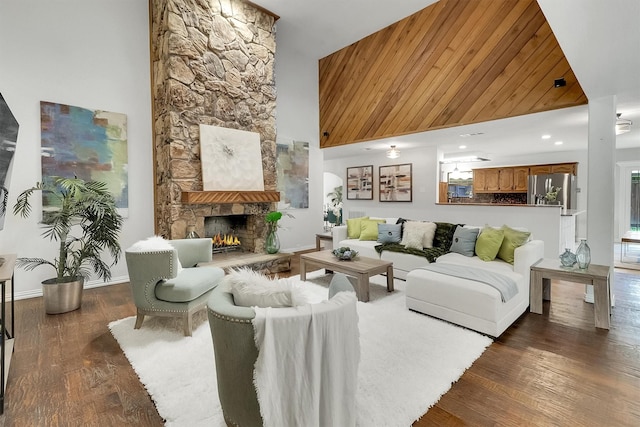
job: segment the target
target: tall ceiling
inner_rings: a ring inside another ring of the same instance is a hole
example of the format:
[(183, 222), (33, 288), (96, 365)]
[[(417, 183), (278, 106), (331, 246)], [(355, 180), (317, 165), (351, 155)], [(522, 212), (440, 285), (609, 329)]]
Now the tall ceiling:
[[(636, 0), (613, 0), (605, 2), (598, 0), (537, 0), (540, 7), (582, 88), (589, 99), (613, 95), (617, 97), (618, 112), (635, 123), (631, 132), (617, 137), (616, 148), (640, 148), (640, 24), (640, 3)], [(425, 132), (325, 149), (325, 159), (362, 154), (362, 150), (383, 150), (395, 143), (401, 150), (415, 148), (426, 145), (437, 145), (445, 152), (459, 151), (460, 144), (467, 145), (467, 150), (482, 151), (486, 153), (499, 152), (503, 155), (564, 150), (586, 149), (588, 114), (586, 106), (581, 106), (452, 128)], [(287, 37), (287, 43), (298, 51), (318, 60), (433, 4), (434, 0), (404, 0), (398, 3), (385, 0), (335, 0), (313, 1), (287, 0), (259, 0), (254, 2), (280, 16), (277, 23), (279, 36)], [(540, 140), (542, 133), (553, 137), (547, 141)], [(563, 145), (554, 145), (557, 140), (563, 141)]]

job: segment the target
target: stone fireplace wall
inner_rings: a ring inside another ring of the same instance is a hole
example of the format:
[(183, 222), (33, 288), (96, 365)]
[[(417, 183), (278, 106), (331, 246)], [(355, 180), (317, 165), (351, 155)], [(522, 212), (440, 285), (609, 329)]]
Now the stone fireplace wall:
[[(275, 25), (274, 17), (241, 0), (152, 0), (151, 4), (151, 41), (155, 191), (155, 233), (170, 239), (184, 238), (188, 225), (195, 225), (197, 234), (204, 236), (204, 217), (220, 215), (263, 215), (276, 207), (273, 203), (227, 204), (182, 204), (181, 191), (202, 191), (199, 133), (199, 123), (260, 133), (265, 190), (276, 190), (276, 149), (275, 109), (276, 93), (274, 77)], [(266, 233), (266, 228), (255, 232), (261, 236)], [(256, 227), (265, 227), (262, 221), (256, 221)]]

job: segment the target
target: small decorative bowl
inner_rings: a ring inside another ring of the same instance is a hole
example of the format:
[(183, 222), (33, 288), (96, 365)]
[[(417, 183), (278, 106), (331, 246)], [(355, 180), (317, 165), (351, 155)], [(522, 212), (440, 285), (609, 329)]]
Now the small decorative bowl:
[(334, 249), (332, 252), (335, 257), (340, 260), (352, 260), (357, 257), (358, 253), (357, 251), (353, 250), (348, 247), (341, 247), (337, 249)]

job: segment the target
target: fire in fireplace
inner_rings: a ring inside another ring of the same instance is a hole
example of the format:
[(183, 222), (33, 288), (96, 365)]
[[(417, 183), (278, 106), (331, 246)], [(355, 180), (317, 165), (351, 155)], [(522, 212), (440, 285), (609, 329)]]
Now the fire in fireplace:
[(205, 237), (210, 237), (212, 240), (214, 253), (236, 251), (254, 251), (249, 245), (253, 240), (249, 232), (248, 221), (249, 215), (228, 215), (226, 216), (217, 216), (205, 217), (204, 223), (205, 233)]
[(212, 237), (213, 248), (214, 252), (221, 250), (234, 249), (241, 246), (241, 242), (237, 235), (229, 234), (223, 234), (219, 233)]

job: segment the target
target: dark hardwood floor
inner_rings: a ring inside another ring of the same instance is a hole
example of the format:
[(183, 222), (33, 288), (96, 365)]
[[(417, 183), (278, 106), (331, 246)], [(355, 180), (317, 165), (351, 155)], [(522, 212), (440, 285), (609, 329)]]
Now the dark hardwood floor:
[[(418, 426), (446, 425), (451, 426), (524, 425), (549, 426), (640, 426), (640, 272), (616, 269), (615, 290), (616, 302), (610, 331), (594, 329), (593, 306), (582, 301), (584, 286), (565, 282), (553, 282), (552, 301), (544, 303), (544, 315), (526, 313), (497, 340), (484, 353), (439, 402), (413, 425)], [(108, 322), (135, 314), (127, 283), (84, 291), (82, 309), (61, 315), (45, 315), (41, 298), (16, 301), (16, 340), (6, 393), (4, 415), (0, 416), (0, 423), (6, 426), (161, 426), (164, 422), (107, 327)], [(294, 259), (291, 274), (299, 274), (298, 261)]]

